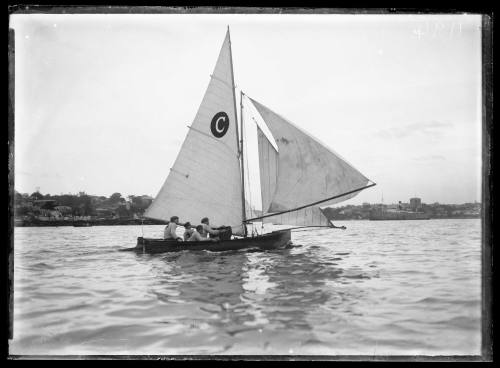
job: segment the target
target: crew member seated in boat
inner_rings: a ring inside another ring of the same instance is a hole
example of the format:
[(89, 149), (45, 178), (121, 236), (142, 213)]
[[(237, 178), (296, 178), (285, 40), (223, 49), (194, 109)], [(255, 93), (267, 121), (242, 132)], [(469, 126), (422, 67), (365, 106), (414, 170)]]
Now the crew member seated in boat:
[(209, 223), (209, 219), (205, 217), (201, 220), (203, 228), (203, 232), (201, 235), (204, 237), (209, 237), (216, 240), (230, 240), (232, 235), (232, 228), (229, 226), (212, 227)]
[(166, 233), (167, 233), (167, 229), (170, 223), (170, 221), (168, 220), (164, 221), (166, 222), (166, 225), (164, 229), (164, 238)]
[(177, 236), (176, 231), (177, 227), (179, 223), (179, 218), (176, 216), (172, 216), (169, 223), (166, 227), (164, 233), (164, 239), (170, 239), (175, 240), (182, 241), (182, 238)]
[(202, 233), (201, 234), (202, 237), (206, 238), (210, 235), (211, 238), (214, 238), (218, 236), (219, 234), (219, 230), (210, 226), (209, 221), (210, 220), (206, 217), (205, 216), (202, 220), (201, 218), (201, 225), (203, 229)]
[(203, 232), (203, 227), (202, 225), (198, 225), (189, 238), (188, 241), (209, 241), (213, 240), (206, 237), (202, 237), (201, 233)]
[(186, 222), (184, 225), (185, 231), (183, 235), (184, 241), (187, 241), (191, 236), (195, 230), (190, 223), (191, 222)]

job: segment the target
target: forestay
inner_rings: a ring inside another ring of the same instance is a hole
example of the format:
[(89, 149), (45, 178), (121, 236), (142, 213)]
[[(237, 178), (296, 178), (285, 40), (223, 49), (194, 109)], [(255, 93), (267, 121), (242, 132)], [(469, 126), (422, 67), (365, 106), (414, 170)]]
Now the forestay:
[[(341, 202), (353, 197), (359, 193), (358, 189), (364, 188), (370, 180), (326, 146), (284, 118), (275, 113), (268, 108), (254, 100), (250, 99), (266, 124), (273, 136), (278, 146), (278, 153), (272, 146), (260, 129), (258, 129), (259, 158), (263, 212), (268, 214), (286, 211), (290, 212), (270, 217), (263, 218), (264, 222), (303, 226), (330, 225), (329, 221), (325, 218), (318, 206), (324, 207)], [(322, 201), (336, 196), (340, 197), (305, 208), (301, 208), (307, 205)], [(342, 194), (355, 191), (346, 195)]]
[(228, 225), (233, 227), (233, 233), (243, 235), (242, 220), (241, 181), (238, 153), (234, 88), (229, 31), (228, 31), (218, 58), (215, 68), (201, 104), (174, 164), (164, 184), (152, 204), (145, 213), (145, 217), (166, 220), (175, 215), (179, 217), (181, 222), (187, 221), (198, 224), (201, 218), (207, 216), (213, 225)]

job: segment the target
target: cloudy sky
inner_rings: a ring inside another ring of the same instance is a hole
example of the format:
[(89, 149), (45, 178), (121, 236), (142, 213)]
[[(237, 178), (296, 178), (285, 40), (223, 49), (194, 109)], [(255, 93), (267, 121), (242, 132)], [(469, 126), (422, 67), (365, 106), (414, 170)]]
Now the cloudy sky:
[(417, 196), (424, 202), (461, 203), (481, 199), (481, 19), (474, 15), (120, 15), (97, 15), (13, 15), (9, 24), (16, 31), (15, 43), (15, 189), (21, 192), (34, 192), (38, 186), (43, 194), (76, 193), (80, 191), (108, 196), (117, 191), (124, 195), (157, 194), (175, 159), (207, 86), (228, 26), (230, 25), (236, 85), (249, 95), (319, 138), (377, 184), (346, 203), (378, 202), (391, 203)]

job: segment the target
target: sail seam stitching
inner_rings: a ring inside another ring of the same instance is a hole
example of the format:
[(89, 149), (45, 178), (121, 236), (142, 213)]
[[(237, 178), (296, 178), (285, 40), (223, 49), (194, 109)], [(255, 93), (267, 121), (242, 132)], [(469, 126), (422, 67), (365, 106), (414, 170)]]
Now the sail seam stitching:
[[(216, 80), (222, 83), (229, 88), (232, 89), (232, 88), (228, 83), (223, 80), (212, 74), (210, 76), (211, 78)], [(235, 87), (234, 89), (236, 89)]]
[[(217, 142), (222, 144), (229, 150), (234, 154), (234, 152), (229, 145), (228, 145), (224, 142), (211, 136), (210, 135), (203, 132), (197, 129), (192, 127), (193, 126), (188, 126), (189, 129), (199, 133), (216, 141)], [(236, 157), (239, 157), (239, 154), (236, 154)]]

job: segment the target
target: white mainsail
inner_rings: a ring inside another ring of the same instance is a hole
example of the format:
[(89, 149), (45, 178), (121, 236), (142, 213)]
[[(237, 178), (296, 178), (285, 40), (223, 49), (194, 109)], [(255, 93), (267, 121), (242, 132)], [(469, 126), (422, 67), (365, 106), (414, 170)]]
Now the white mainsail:
[[(259, 161), (261, 182), (262, 204), (263, 212), (269, 214), (287, 211), (285, 213), (263, 218), (263, 222), (302, 226), (322, 226), (331, 224), (322, 213), (319, 206), (323, 207), (344, 201), (358, 194), (360, 189), (365, 187), (370, 180), (366, 177), (329, 148), (284, 118), (275, 113), (265, 106), (250, 98), (278, 145), (278, 153), (258, 127)], [(336, 196), (340, 197), (325, 201)], [(324, 201), (315, 205), (314, 203)]]
[(210, 224), (232, 226), (234, 234), (243, 235), (242, 217), (241, 178), (238, 152), (237, 121), (235, 108), (234, 81), (232, 67), (230, 38), (228, 30), (212, 76), (200, 106), (175, 162), (164, 184), (152, 204), (145, 213), (145, 217), (166, 220), (175, 215), (179, 217), (181, 222), (189, 221), (197, 225), (204, 216), (210, 217)]

